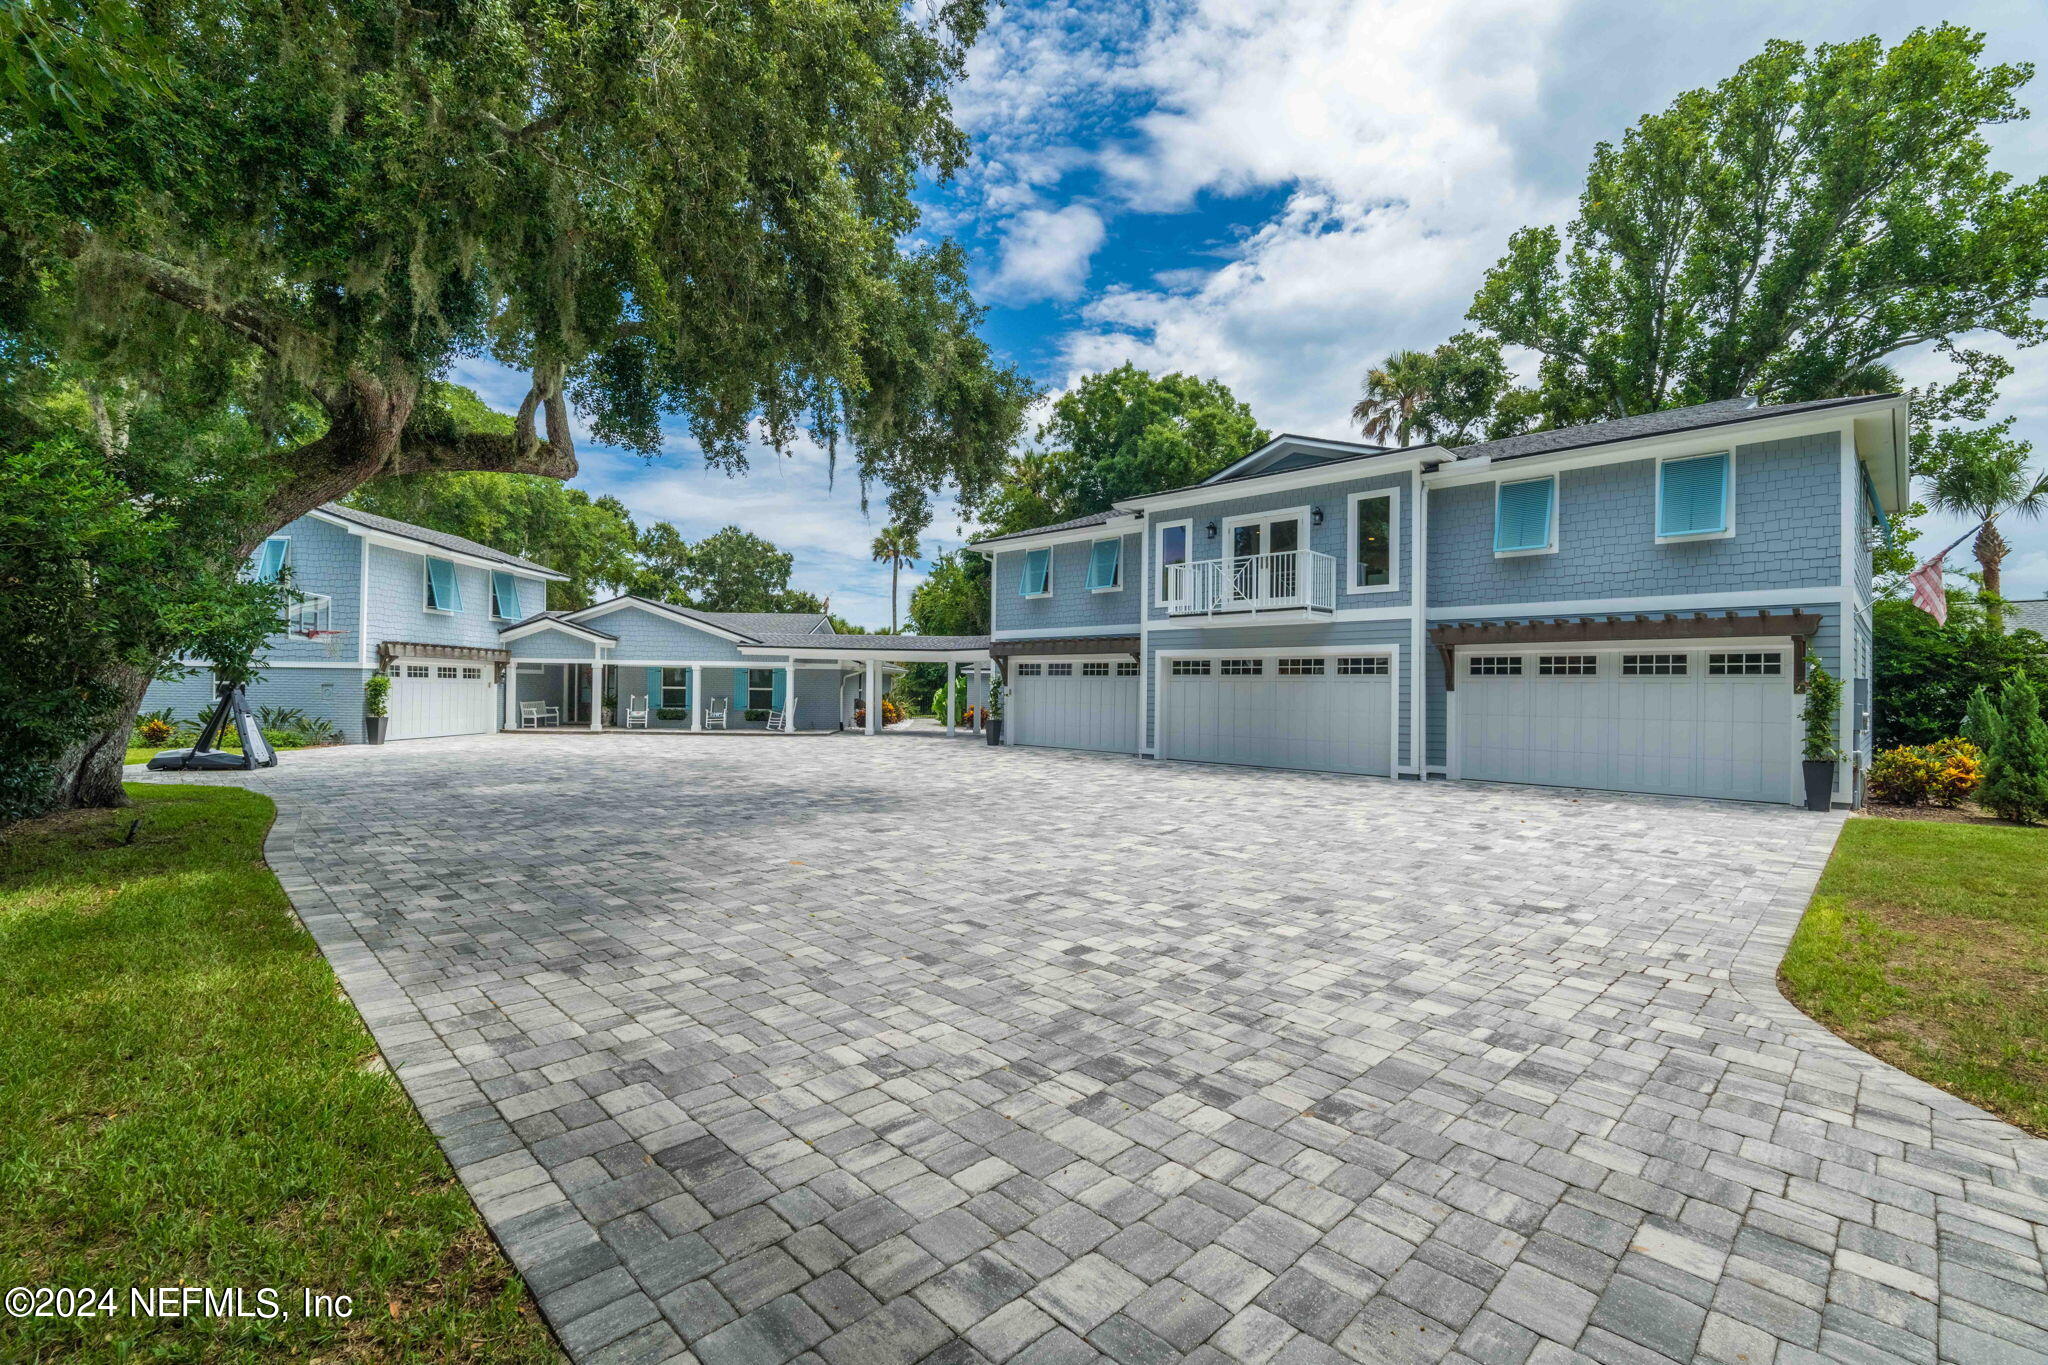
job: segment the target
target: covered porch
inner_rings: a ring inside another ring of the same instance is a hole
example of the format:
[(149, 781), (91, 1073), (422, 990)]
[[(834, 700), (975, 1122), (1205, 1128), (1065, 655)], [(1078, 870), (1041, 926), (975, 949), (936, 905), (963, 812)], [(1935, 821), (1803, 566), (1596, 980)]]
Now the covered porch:
[[(987, 637), (872, 635), (830, 635), (791, 638), (740, 650), (748, 655), (772, 653), (787, 657), (796, 673), (829, 672), (837, 677), (839, 726), (871, 737), (883, 733), (879, 707), (867, 703), (886, 694), (888, 682), (911, 663), (944, 664), (946, 709), (939, 721), (945, 735), (981, 734), (994, 667)], [(959, 714), (958, 679), (966, 678), (968, 717)]]

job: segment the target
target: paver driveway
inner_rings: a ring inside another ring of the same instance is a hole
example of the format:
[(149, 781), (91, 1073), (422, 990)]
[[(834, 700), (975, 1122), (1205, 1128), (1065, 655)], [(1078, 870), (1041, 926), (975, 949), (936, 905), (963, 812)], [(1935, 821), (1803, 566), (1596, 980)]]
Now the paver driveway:
[(1760, 807), (1192, 767), (904, 738), (675, 738), (615, 735), (439, 741), (299, 755), (246, 780), (279, 800), (271, 861), (568, 1347), (582, 1361), (690, 1359), (710, 1364), (944, 1362), (1440, 1360), (1997, 1361), (2048, 1359), (2043, 1145), (1853, 1052), (1789, 1009), (1770, 977), (1841, 820)]

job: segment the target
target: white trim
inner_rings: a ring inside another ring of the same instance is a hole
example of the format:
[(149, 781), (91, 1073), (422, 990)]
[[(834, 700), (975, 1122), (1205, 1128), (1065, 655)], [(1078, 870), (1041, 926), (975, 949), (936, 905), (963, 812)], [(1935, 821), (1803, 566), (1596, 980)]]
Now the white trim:
[[(1401, 489), (1398, 484), (1387, 487), (1355, 491), (1347, 496), (1345, 561), (1351, 566), (1343, 592), (1354, 595), (1399, 592), (1401, 585)], [(1389, 505), (1388, 516), (1389, 528), (1388, 583), (1381, 585), (1361, 585), (1359, 580), (1363, 566), (1358, 557), (1359, 535), (1359, 505), (1363, 500), (1387, 498)]]
[(1194, 615), (1168, 618), (1151, 623), (1151, 630), (1164, 632), (1169, 631), (1242, 628), (1260, 626), (1318, 624), (1346, 621), (1406, 621), (1413, 613), (1411, 606), (1383, 607), (1341, 608), (1333, 612), (1311, 611), (1305, 608), (1212, 616)]
[(1230, 551), (1232, 532), (1241, 527), (1258, 524), (1262, 529), (1260, 554), (1276, 553), (1269, 548), (1270, 534), (1263, 529), (1275, 523), (1293, 521), (1296, 526), (1296, 551), (1310, 551), (1309, 539), (1311, 506), (1305, 504), (1292, 507), (1245, 513), (1219, 519), (1219, 559), (1227, 561), (1243, 558)]
[(1428, 582), (1427, 568), (1429, 492), (1418, 482), (1414, 507), (1411, 516), (1411, 545), (1412, 567), (1410, 599), (1411, 643), (1411, 709), (1411, 770), (1417, 773), (1419, 780), (1427, 781), (1427, 698), (1426, 675), (1428, 655), (1426, 602)]
[[(362, 670), (365, 666), (359, 662), (339, 661), (263, 661), (259, 660), (255, 665), (256, 672), (263, 673), (278, 669), (331, 669)], [(206, 668), (211, 666), (203, 664), (182, 664), (187, 667)]]
[(1834, 584), (1807, 588), (1791, 587), (1743, 592), (1597, 599), (1571, 599), (1535, 602), (1519, 602), (1427, 608), (1427, 616), (1435, 620), (1594, 614), (1636, 611), (1700, 611), (1783, 605), (1839, 604), (1842, 592)]
[(690, 616), (666, 604), (630, 596), (624, 596), (605, 603), (600, 603), (571, 614), (571, 619), (582, 621), (628, 608), (636, 608), (670, 618), (679, 623), (729, 641), (751, 644), (758, 643), (754, 638)]
[(471, 567), (493, 568), (542, 581), (568, 581), (569, 575), (536, 566), (516, 566), (505, 562), (452, 549), (427, 541), (370, 528), (315, 508), (305, 515), (341, 528), (369, 543), (399, 550), (409, 554), (442, 558)]
[[(1693, 543), (1732, 538), (1736, 533), (1736, 483), (1738, 458), (1736, 448), (1731, 446), (1724, 450), (1662, 455), (1656, 458), (1652, 478), (1652, 527), (1654, 543), (1658, 545)], [(1666, 535), (1656, 530), (1661, 524), (1663, 466), (1671, 462), (1706, 458), (1722, 454), (1727, 460), (1724, 490), (1724, 530)]]
[(1140, 633), (1142, 620), (1135, 620), (1121, 624), (1056, 628), (1052, 627), (1017, 630), (996, 631), (991, 634), (991, 641), (1126, 635)]
[[(1561, 481), (1555, 472), (1534, 474), (1530, 476), (1499, 479), (1495, 484), (1491, 537), (1493, 555), (1496, 559), (1554, 554), (1558, 552), (1561, 535)], [(1498, 548), (1500, 511), (1499, 500), (1505, 487), (1520, 485), (1548, 480), (1552, 488), (1547, 509), (1546, 544), (1540, 547), (1503, 550)]]
[[(1846, 405), (1825, 411), (1697, 428), (1496, 461), (1481, 459), (1449, 462), (1423, 476), (1431, 486), (1444, 487), (1519, 478), (1530, 475), (1644, 460), (1660, 454), (1710, 453), (1735, 447), (1835, 432), (1860, 408)], [(1900, 398), (1880, 400), (1884, 406), (1895, 411), (1906, 401)]]
[[(1856, 587), (1854, 556), (1861, 553), (1859, 461), (1854, 448), (1852, 423), (1842, 428), (1841, 451), (1843, 493), (1842, 504), (1840, 593), (1842, 606), (1837, 626), (1837, 667), (1834, 673), (1841, 685), (1837, 729), (1837, 748), (1852, 755), (1848, 761), (1836, 761), (1831, 801), (1853, 801), (1853, 773), (1861, 758), (1855, 747), (1855, 623), (1862, 606)], [(1803, 716), (1795, 709), (1795, 722), (1803, 728)], [(1872, 702), (1876, 704), (1875, 678), (1871, 686)], [(1803, 801), (1803, 790), (1796, 799)]]
[[(1025, 552), (1025, 559), (1019, 575), (1019, 599), (1033, 600), (1051, 597), (1054, 591), (1054, 548), (1050, 545), (1029, 547)], [(1045, 556), (1045, 570), (1042, 587), (1038, 591), (1022, 592), (1024, 576), (1028, 575), (1032, 556), (1041, 553)]]
[(1249, 477), (1223, 485), (1202, 484), (1190, 488), (1125, 499), (1116, 504), (1119, 510), (1141, 510), (1154, 513), (1215, 504), (1226, 499), (1219, 490), (1229, 489), (1228, 499), (1294, 491), (1302, 489), (1346, 484), (1355, 480), (1418, 469), (1424, 462), (1451, 458), (1450, 452), (1434, 447), (1405, 450), (1378, 456), (1333, 462), (1323, 466), (1281, 474)]
[(437, 559), (448, 564), (451, 570), (451, 581), (458, 603), (461, 595), (459, 581), (455, 576), (456, 561), (435, 555), (421, 555), (421, 610), (428, 614), (459, 615), (459, 608), (432, 605), (433, 592), (431, 566)]
[(359, 623), (358, 665), (365, 667), (370, 666), (369, 643), (369, 583), (370, 569), (369, 542), (367, 538), (358, 538), (360, 548), (358, 590)]
[(1294, 450), (1314, 451), (1321, 450), (1340, 452), (1348, 456), (1364, 458), (1392, 452), (1383, 447), (1365, 442), (1342, 441), (1331, 438), (1306, 437), (1282, 433), (1202, 481), (1199, 486), (1212, 486), (1223, 482), (1263, 457), (1273, 456), (1275, 461)]
[(1022, 549), (1061, 545), (1105, 537), (1105, 533), (1128, 534), (1134, 533), (1143, 519), (1140, 513), (1117, 510), (1107, 521), (1054, 531), (1022, 532), (1009, 536), (968, 543), (964, 548), (989, 557)]
[[(1154, 548), (1167, 530), (1177, 527), (1185, 531), (1185, 555), (1178, 563), (1191, 564), (1195, 561), (1193, 530), (1194, 520), (1188, 519), (1152, 522), (1147, 534), (1148, 546), (1148, 574), (1150, 558), (1149, 549)], [(1152, 607), (1165, 608), (1168, 601), (1160, 574), (1150, 574), (1146, 595)], [(1163, 571), (1168, 565), (1162, 555), (1159, 561)]]
[[(896, 666), (924, 662), (940, 663), (952, 659), (962, 662), (987, 662), (991, 657), (988, 649), (907, 649), (902, 651), (835, 649), (829, 647), (797, 648), (782, 646), (740, 645), (737, 650), (748, 660), (760, 655), (797, 660), (837, 660), (854, 665), (870, 658), (879, 658), (883, 663)], [(739, 666), (733, 660), (719, 661), (726, 666)], [(897, 637), (911, 642), (919, 637), (907, 636)]]
[[(1161, 648), (1151, 657), (1164, 662), (1179, 658), (1305, 657), (1354, 657), (1385, 654), (1390, 659), (1386, 676), (1390, 688), (1389, 781), (1399, 777), (1404, 768), (1400, 761), (1401, 645), (1397, 642), (1367, 644), (1335, 645), (1262, 646), (1250, 648)], [(1166, 752), (1162, 734), (1156, 736), (1153, 748), (1144, 751), (1163, 761), (1172, 757)], [(1157, 672), (1161, 692), (1173, 676), (1170, 666)], [(1278, 673), (1266, 673), (1265, 678), (1276, 678)], [(1355, 776), (1375, 776), (1370, 774), (1344, 774)], [(1298, 769), (1302, 771), (1327, 771), (1315, 769)]]
[(518, 665), (570, 665), (585, 666), (599, 661), (594, 652), (593, 655), (580, 658), (522, 656), (510, 661)]
[(1095, 594), (1122, 592), (1125, 587), (1125, 569), (1122, 550), (1123, 535), (1119, 533), (1114, 535), (1098, 537), (1090, 542), (1088, 568), (1084, 575), (1084, 587), (1093, 569), (1094, 546), (1111, 542), (1117, 546), (1117, 557), (1115, 569), (1115, 580), (1112, 585), (1105, 587), (1088, 587), (1088, 591)]
[(501, 630), (498, 637), (502, 643), (524, 638), (548, 629), (554, 629), (574, 638), (584, 638), (595, 644), (608, 647), (617, 643), (614, 639), (581, 626), (572, 620), (551, 617), (536, 620)]

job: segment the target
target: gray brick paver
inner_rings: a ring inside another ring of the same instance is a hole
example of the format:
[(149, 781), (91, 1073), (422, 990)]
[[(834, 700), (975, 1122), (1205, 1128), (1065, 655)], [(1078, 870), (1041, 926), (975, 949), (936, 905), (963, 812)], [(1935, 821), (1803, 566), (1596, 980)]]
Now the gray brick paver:
[(2005, 1361), (2048, 1355), (2048, 1146), (1847, 1048), (1789, 1007), (1772, 976), (1841, 821), (1780, 808), (1199, 767), (901, 738), (759, 742), (561, 735), (481, 738), (290, 754), (278, 769), (231, 777), (278, 800), (267, 856), (414, 1100), (577, 1362), (677, 1359), (716, 1365), (969, 1365), (1096, 1360), (1301, 1365), (1338, 1361)]

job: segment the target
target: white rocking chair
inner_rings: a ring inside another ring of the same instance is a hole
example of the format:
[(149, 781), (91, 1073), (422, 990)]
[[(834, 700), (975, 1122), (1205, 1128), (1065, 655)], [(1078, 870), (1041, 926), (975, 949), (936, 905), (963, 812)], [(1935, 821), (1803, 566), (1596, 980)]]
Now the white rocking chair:
[(723, 698), (712, 699), (705, 711), (703, 718), (705, 729), (728, 729), (728, 701)]
[(624, 728), (650, 728), (650, 714), (647, 697), (629, 697), (624, 720)]
[(544, 701), (522, 701), (520, 705), (520, 728), (540, 728), (545, 725), (551, 726), (560, 725), (560, 716), (559, 709)]
[(790, 719), (789, 713), (783, 709), (770, 709), (766, 727), (770, 731), (787, 731), (790, 727), (789, 723)]

